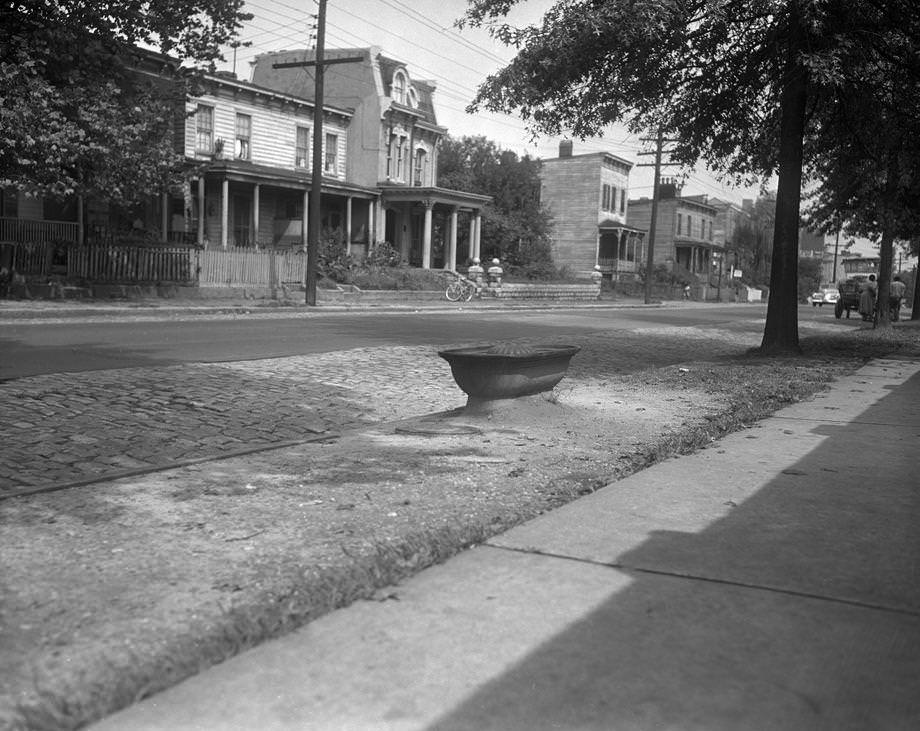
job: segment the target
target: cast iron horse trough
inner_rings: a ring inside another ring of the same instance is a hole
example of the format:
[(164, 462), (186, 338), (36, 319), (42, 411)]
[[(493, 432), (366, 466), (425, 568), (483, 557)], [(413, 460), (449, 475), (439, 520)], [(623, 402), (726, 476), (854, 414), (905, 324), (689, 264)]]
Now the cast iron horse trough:
[(456, 383), (468, 396), (466, 411), (470, 413), (488, 411), (493, 402), (538, 394), (552, 390), (563, 378), (572, 357), (581, 349), (577, 346), (565, 345), (545, 345), (527, 346), (511, 344), (494, 345), (451, 349), (439, 351), (439, 355), (449, 363)]

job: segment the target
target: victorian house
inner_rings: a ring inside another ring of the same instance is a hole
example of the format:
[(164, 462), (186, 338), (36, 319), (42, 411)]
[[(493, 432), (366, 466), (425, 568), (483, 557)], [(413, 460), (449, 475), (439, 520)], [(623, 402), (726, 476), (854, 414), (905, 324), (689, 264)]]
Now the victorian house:
[(626, 224), (629, 179), (632, 163), (606, 152), (573, 155), (572, 141), (563, 140), (560, 144), (558, 157), (542, 160), (540, 172), (541, 186), (541, 203), (547, 207), (553, 219), (553, 255), (556, 266), (567, 267), (578, 275), (588, 276), (597, 266), (606, 278), (617, 280), (634, 278), (643, 259), (645, 230)]
[[(713, 272), (713, 263), (724, 250), (725, 246), (724, 240), (716, 240), (715, 227), (719, 212), (704, 195), (681, 197), (679, 186), (672, 179), (662, 179), (659, 189), (653, 257), (655, 266), (663, 264), (672, 270), (678, 266), (697, 276), (707, 277)], [(651, 221), (652, 200), (645, 197), (628, 202), (634, 224), (647, 229)]]
[[(369, 242), (385, 241), (397, 248), (405, 262), (422, 268), (441, 267), (454, 269), (458, 261), (479, 257), (481, 212), (490, 197), (438, 187), (437, 181), (438, 143), (448, 130), (438, 124), (434, 106), (435, 82), (413, 78), (406, 65), (383, 54), (378, 47), (326, 50), (325, 59), (345, 61), (324, 67), (324, 101), (336, 108), (349, 110), (350, 117), (345, 145), (345, 178), (351, 184), (374, 193), (368, 218), (371, 235)], [(291, 97), (307, 100), (314, 98), (314, 68), (295, 64), (316, 60), (313, 50), (298, 50), (260, 54), (253, 63), (252, 83)]]
[[(258, 56), (250, 82), (227, 72), (206, 74), (198, 80), (196, 95), (176, 111), (176, 145), (186, 161), (190, 182), (129, 211), (117, 211), (97, 202), (77, 199), (59, 204), (4, 192), (0, 204), (0, 239), (11, 241), (93, 243), (195, 243), (205, 249), (305, 247), (310, 195), (320, 194), (321, 229), (341, 236), (350, 252), (359, 257), (377, 242), (386, 241), (398, 248), (404, 261), (417, 266), (455, 268), (456, 262), (479, 256), (481, 210), (490, 197), (440, 188), (437, 184), (437, 147), (447, 130), (437, 124), (433, 101), (435, 83), (411, 78), (407, 67), (372, 48), (329, 52), (327, 57), (360, 56), (359, 61), (326, 69), (322, 130), (314, 130), (313, 77), (311, 69), (274, 69), (279, 61), (309, 60), (312, 51), (282, 52)], [(178, 60), (152, 52), (138, 51), (136, 73), (166, 84), (178, 73)], [(322, 134), (322, 190), (312, 191), (313, 135)]]

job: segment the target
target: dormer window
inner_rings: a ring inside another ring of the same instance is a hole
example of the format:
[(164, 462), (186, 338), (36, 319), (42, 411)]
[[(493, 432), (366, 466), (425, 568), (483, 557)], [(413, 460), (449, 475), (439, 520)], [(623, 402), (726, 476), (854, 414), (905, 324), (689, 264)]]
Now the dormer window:
[(406, 97), (408, 85), (408, 81), (404, 72), (398, 69), (394, 74), (392, 82), (392, 97), (395, 102), (404, 105), (406, 104)]
[(410, 86), (408, 89), (407, 95), (408, 105), (414, 109), (418, 108), (419, 104), (419, 95), (414, 87)]

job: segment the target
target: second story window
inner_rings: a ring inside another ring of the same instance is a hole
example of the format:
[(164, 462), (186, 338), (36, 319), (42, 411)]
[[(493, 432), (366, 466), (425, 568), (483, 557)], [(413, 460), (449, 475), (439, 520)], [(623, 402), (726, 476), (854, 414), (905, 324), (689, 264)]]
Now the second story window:
[(426, 159), (426, 154), (425, 150), (420, 148), (416, 152), (415, 158), (414, 181), (415, 185), (420, 186), (423, 184), (425, 163)]
[(395, 177), (399, 180), (403, 180), (404, 160), (404, 152), (405, 138), (399, 137), (396, 144), (396, 172)]
[(310, 154), (310, 127), (296, 126), (296, 133), (295, 156), (295, 167), (305, 169), (309, 168)]
[(213, 107), (199, 104), (196, 111), (196, 152), (211, 153), (213, 150)]
[(688, 237), (692, 236), (692, 218), (688, 213), (687, 218), (687, 220), (686, 233)]
[(333, 175), (337, 175), (338, 165), (338, 136), (333, 134), (326, 134), (325, 139), (324, 172)]
[(682, 214), (678, 212), (677, 217), (677, 235), (681, 235), (682, 233)]
[(243, 114), (236, 114), (236, 129), (235, 156), (237, 159), (248, 160), (251, 158), (251, 116)]
[(625, 215), (626, 209), (626, 190), (624, 187), (620, 192), (620, 213)]

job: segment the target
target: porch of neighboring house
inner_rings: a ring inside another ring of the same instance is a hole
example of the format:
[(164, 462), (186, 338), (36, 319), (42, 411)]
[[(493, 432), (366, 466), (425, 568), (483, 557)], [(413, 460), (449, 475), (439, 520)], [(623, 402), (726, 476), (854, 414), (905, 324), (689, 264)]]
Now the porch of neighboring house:
[[(183, 224), (202, 248), (305, 248), (309, 225), (308, 218), (311, 187), (301, 176), (281, 171), (257, 172), (255, 166), (238, 163), (233, 167), (212, 166), (204, 176), (192, 181)], [(320, 204), (322, 231), (339, 231), (349, 254), (361, 257), (375, 240), (375, 213), (376, 191), (325, 180)]]
[(701, 277), (708, 278), (712, 271), (712, 252), (717, 247), (696, 242), (682, 241), (678, 239), (675, 243), (675, 263), (679, 266), (693, 274)]
[(481, 208), (492, 199), (486, 196), (430, 187), (395, 187), (385, 187), (377, 207), (377, 229), (384, 233), (383, 239), (399, 250), (402, 260), (410, 265), (426, 269), (441, 268), (456, 271), (458, 263), (462, 263), (468, 259), (481, 258)]
[(603, 275), (617, 281), (636, 278), (640, 266), (645, 262), (645, 231), (630, 227), (615, 221), (600, 223), (599, 228), (596, 263)]

